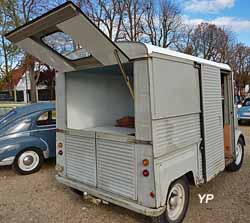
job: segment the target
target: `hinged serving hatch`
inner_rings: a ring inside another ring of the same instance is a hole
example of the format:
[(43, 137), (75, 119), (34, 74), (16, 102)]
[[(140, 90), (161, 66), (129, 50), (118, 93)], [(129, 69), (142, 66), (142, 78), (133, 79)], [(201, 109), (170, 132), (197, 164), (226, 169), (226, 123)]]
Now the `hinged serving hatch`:
[(114, 52), (118, 52), (121, 62), (125, 63), (129, 61), (128, 56), (109, 38), (75, 5), (71, 2), (67, 2), (32, 21), (7, 34), (6, 38), (30, 54), (58, 70), (64, 72), (99, 66), (105, 66), (117, 64), (117, 59)]

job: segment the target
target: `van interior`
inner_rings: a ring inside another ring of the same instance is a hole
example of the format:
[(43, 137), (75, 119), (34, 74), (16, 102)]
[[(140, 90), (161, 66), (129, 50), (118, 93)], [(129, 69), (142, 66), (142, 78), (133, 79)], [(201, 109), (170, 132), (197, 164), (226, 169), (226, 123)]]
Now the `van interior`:
[(221, 84), (222, 104), (223, 117), (224, 137), (224, 144), (225, 158), (226, 162), (230, 163), (232, 161), (233, 157), (234, 134), (234, 116), (231, 114), (234, 114), (233, 99), (232, 97), (233, 93), (231, 78), (231, 74), (230, 72), (222, 71), (221, 74)]
[[(130, 93), (129, 89), (118, 65), (110, 65), (112, 66), (107, 66), (72, 72), (66, 73), (66, 86), (67, 114), (67, 129), (82, 130), (99, 132), (135, 136), (134, 119), (134, 100)], [(123, 66), (124, 70), (128, 76), (131, 84), (133, 88), (133, 64), (124, 64)]]

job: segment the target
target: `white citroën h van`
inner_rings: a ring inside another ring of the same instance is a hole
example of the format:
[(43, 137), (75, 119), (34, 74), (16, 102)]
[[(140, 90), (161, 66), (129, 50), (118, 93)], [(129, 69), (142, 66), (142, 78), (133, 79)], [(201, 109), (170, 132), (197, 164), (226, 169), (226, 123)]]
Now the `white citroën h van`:
[[(184, 218), (189, 202), (189, 185), (200, 185), (208, 182), (225, 169), (235, 171), (241, 167), (244, 155), (245, 141), (234, 120), (234, 109), (232, 79), (232, 72), (228, 65), (213, 62), (165, 49), (141, 43), (127, 42), (114, 43), (101, 31), (73, 3), (68, 2), (6, 35), (8, 39), (27, 52), (42, 61), (52, 66), (58, 71), (56, 83), (57, 121), (57, 180), (70, 187), (87, 193), (92, 196), (153, 218), (158, 222), (181, 222)], [(117, 125), (117, 120), (124, 118), (134, 121), (134, 125), (128, 126)]]

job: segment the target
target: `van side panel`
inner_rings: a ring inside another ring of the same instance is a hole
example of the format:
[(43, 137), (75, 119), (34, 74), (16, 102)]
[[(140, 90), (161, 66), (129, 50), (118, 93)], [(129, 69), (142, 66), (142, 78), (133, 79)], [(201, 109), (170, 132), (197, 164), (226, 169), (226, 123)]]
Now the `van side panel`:
[(188, 115), (163, 119), (159, 120), (153, 120), (153, 142), (155, 162), (155, 175), (159, 174), (157, 186), (159, 187), (156, 190), (160, 191), (160, 204), (164, 205), (168, 190), (169, 185), (176, 179), (182, 176), (191, 171), (193, 174), (195, 183), (199, 183), (202, 179), (202, 169), (200, 152), (199, 148), (200, 140), (200, 121), (199, 114), (192, 114)]
[(194, 67), (193, 63), (184, 63), (163, 59), (157, 58), (153, 58), (153, 67), (152, 80), (150, 84), (151, 103), (152, 117), (154, 120), (190, 114), (199, 113), (200, 111), (199, 82), (199, 78), (197, 70)]
[(205, 139), (204, 138), (205, 144), (206, 168), (207, 181), (211, 180), (215, 176), (220, 172), (224, 170), (225, 166), (224, 151), (224, 146), (223, 123), (222, 107), (221, 94), (221, 76), (220, 69), (209, 65), (202, 65), (202, 82), (203, 104)]
[(153, 136), (154, 154), (155, 158), (161, 157), (161, 156), (170, 154), (175, 153), (178, 151), (185, 150), (185, 148), (191, 145), (196, 144), (200, 142), (200, 121), (199, 114), (191, 114), (187, 115), (162, 119), (157, 120), (153, 120), (152, 125), (153, 123)]
[(168, 192), (168, 189), (171, 183), (175, 180), (189, 172), (193, 172), (191, 173), (195, 176), (194, 177), (198, 175), (197, 168), (198, 170), (197, 155), (198, 146), (197, 144), (193, 144), (193, 145), (186, 147), (185, 150), (179, 151), (174, 154), (173, 154), (159, 158), (155, 160), (155, 169), (158, 175), (158, 188), (160, 197), (158, 197), (157, 203), (160, 203), (160, 206), (164, 206), (166, 204), (166, 200)]
[(198, 72), (193, 63), (183, 62), (172, 60), (165, 60), (158, 58), (153, 58), (153, 66), (150, 75), (150, 91), (151, 99), (152, 121), (153, 153), (154, 158), (155, 178), (157, 198), (157, 207), (165, 205), (168, 189), (171, 183), (175, 180), (191, 171), (196, 185), (202, 181), (202, 173), (201, 158), (199, 146), (201, 141), (200, 126), (200, 103), (199, 80)]

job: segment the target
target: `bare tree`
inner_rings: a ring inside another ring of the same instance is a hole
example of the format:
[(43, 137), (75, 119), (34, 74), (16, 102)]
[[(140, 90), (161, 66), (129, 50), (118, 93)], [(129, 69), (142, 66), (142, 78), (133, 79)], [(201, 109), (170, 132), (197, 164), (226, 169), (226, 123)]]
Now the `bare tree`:
[(192, 55), (193, 54), (192, 37), (194, 29), (194, 27), (186, 24), (183, 24), (179, 29), (176, 35), (176, 41), (174, 43), (175, 49), (177, 49), (177, 51)]
[(120, 34), (123, 17), (123, 15), (125, 7), (125, 3), (119, 0), (99, 0), (99, 2), (100, 6), (103, 11), (103, 17), (99, 19), (104, 26), (107, 31), (109, 38), (114, 39), (112, 40), (116, 41), (120, 39)]
[(119, 40), (120, 38), (120, 33), (125, 5), (125, 1), (115, 0), (99, 0), (97, 1), (83, 0), (80, 6), (81, 7), (82, 5), (82, 10), (93, 20), (96, 25), (106, 33), (108, 37), (115, 41)]
[(147, 1), (139, 0), (124, 0), (125, 6), (123, 14), (122, 25), (121, 29), (122, 35), (123, 38), (130, 41), (138, 41), (142, 38), (143, 32), (143, 16), (145, 12), (145, 2)]
[(234, 45), (233, 51), (234, 53), (232, 58), (231, 59), (230, 64), (236, 76), (236, 78), (239, 82), (240, 86), (243, 86), (243, 88), (247, 79), (248, 85), (250, 82), (249, 83), (250, 77), (250, 48), (246, 46), (241, 43)]
[(180, 9), (174, 1), (170, 0), (160, 0), (158, 5), (156, 1), (150, 0), (146, 8), (145, 15), (145, 22), (143, 28), (143, 30), (150, 40), (151, 44), (161, 46), (165, 48), (176, 43), (178, 35), (177, 36), (178, 31), (182, 24), (181, 13)]
[(223, 52), (226, 48), (229, 43), (229, 36), (224, 29), (220, 28), (213, 24), (204, 23), (200, 23), (196, 28), (192, 34), (191, 38), (193, 50), (193, 55), (201, 57), (205, 59), (217, 61), (222, 61), (224, 55), (225, 57), (225, 52)]

